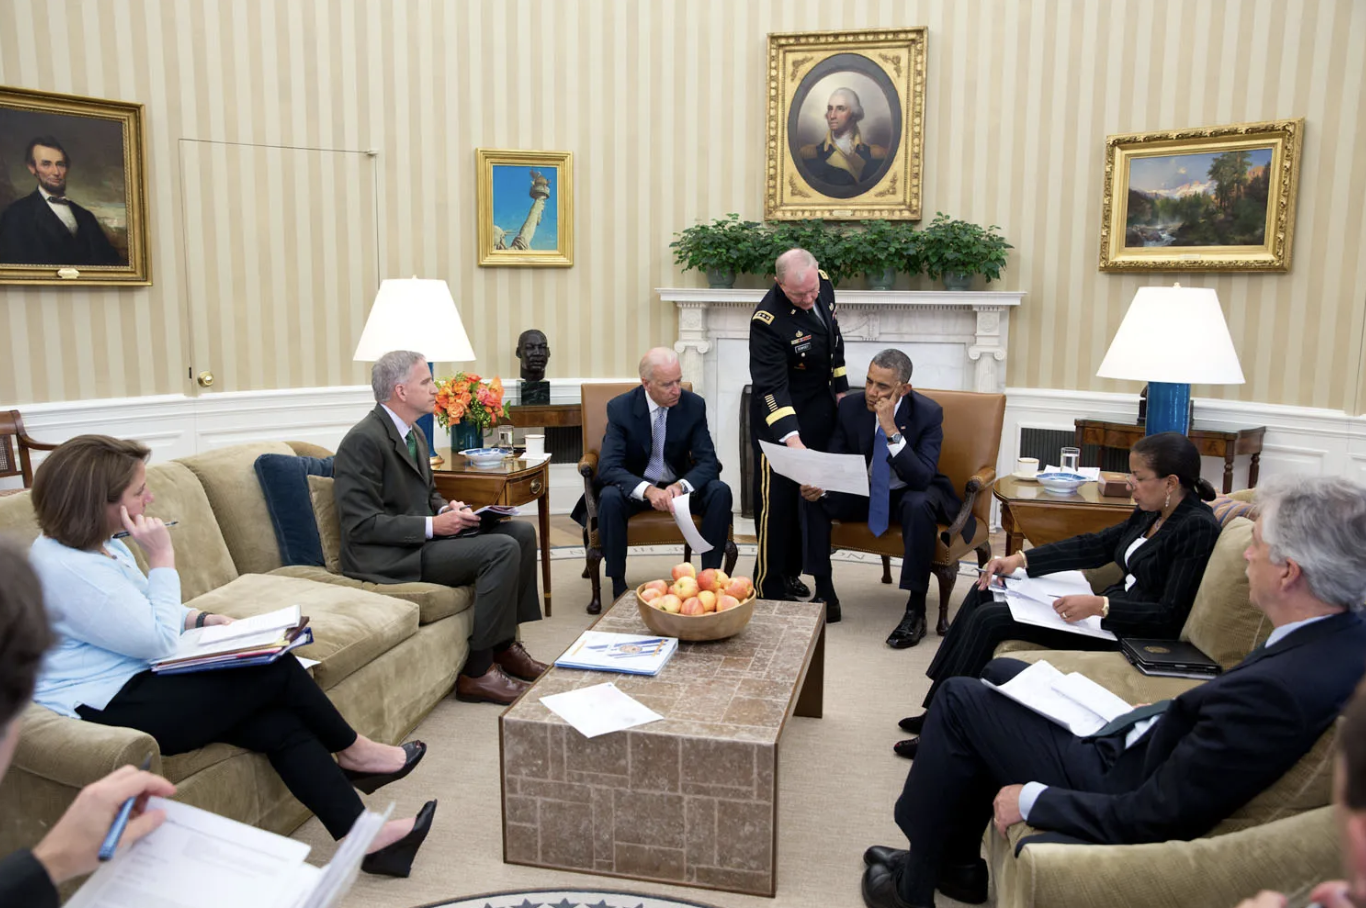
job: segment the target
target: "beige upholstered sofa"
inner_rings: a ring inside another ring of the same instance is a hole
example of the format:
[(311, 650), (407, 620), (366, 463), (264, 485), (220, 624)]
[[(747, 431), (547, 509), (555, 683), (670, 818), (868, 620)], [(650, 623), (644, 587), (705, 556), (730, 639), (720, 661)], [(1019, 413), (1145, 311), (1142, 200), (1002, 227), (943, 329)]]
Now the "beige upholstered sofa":
[[(172, 531), (184, 600), (193, 607), (243, 618), (298, 602), (309, 619), (316, 641), (298, 653), (321, 663), (312, 670), (317, 681), (355, 729), (378, 740), (397, 743), (449, 692), (466, 658), (473, 619), (473, 587), (451, 588), (417, 582), (381, 587), (312, 567), (281, 567), (275, 536), (253, 465), (263, 453), (324, 455), (328, 452), (306, 444), (265, 443), (237, 446), (148, 467), (148, 483), (156, 499), (149, 513), (179, 522)], [(282, 834), (297, 828), (310, 814), (287, 792), (266, 758), (223, 744), (163, 759), (152, 737), (134, 730), (99, 726), (30, 706), (23, 717), (20, 743), (11, 769), (0, 784), (0, 855), (37, 842), (83, 786), (124, 764), (136, 764), (152, 752), (154, 769), (178, 785), (177, 799)], [(27, 492), (0, 498), (0, 533), (28, 544), (39, 533)], [(335, 559), (336, 527), (320, 526), (326, 551)], [(330, 487), (314, 507), (322, 515), (330, 501)]]
[[(1018, 841), (1038, 831), (1018, 823), (1006, 840), (989, 828), (985, 836), (998, 908), (1085, 908), (1103, 904), (1110, 908), (1183, 908), (1187, 906), (1232, 906), (1263, 888), (1302, 894), (1314, 883), (1334, 877), (1340, 867), (1330, 804), (1334, 729), (1328, 730), (1305, 757), (1281, 779), (1201, 839), (1141, 845), (1107, 846), (1029, 843), (1016, 855)], [(1223, 529), (1182, 635), (1228, 669), (1265, 641), (1271, 630), (1263, 615), (1250, 605), (1242, 555), (1251, 540), (1252, 522), (1238, 517)], [(1063, 671), (1080, 671), (1133, 704), (1175, 696), (1200, 682), (1182, 679), (1148, 677), (1133, 669), (1120, 653), (1040, 651), (1025, 643), (1011, 640), (998, 648), (998, 654), (1030, 661), (1045, 659)]]

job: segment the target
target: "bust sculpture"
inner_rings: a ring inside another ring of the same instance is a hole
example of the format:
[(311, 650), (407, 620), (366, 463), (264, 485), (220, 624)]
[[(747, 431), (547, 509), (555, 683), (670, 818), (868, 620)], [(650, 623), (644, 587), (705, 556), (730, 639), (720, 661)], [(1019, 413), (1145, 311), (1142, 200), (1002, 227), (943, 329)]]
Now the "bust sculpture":
[(539, 382), (544, 380), (545, 372), (550, 354), (546, 335), (538, 329), (527, 329), (519, 335), (515, 352), (520, 362), (520, 376), (523, 381)]

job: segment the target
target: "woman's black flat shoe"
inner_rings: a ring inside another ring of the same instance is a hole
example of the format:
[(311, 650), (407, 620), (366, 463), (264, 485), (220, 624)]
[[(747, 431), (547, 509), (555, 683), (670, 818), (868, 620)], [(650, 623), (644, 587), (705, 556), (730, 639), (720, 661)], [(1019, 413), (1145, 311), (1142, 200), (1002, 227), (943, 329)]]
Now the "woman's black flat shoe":
[(919, 737), (915, 737), (897, 742), (894, 746), (894, 753), (901, 757), (909, 759), (914, 759), (917, 754), (920, 741)]
[(405, 878), (410, 875), (412, 863), (418, 850), (429, 832), (438, 800), (434, 799), (425, 803), (416, 818), (412, 830), (401, 839), (364, 857), (360, 868), (367, 873)]
[(385, 785), (403, 778), (411, 772), (422, 759), (428, 747), (421, 741), (410, 741), (401, 745), (406, 757), (404, 765), (398, 770), (387, 773), (368, 773), (343, 769), (343, 773), (355, 788), (367, 794), (371, 794)]
[(927, 713), (923, 713), (917, 716), (907, 717), (900, 720), (898, 724), (901, 729), (912, 734), (920, 734), (927, 717)]

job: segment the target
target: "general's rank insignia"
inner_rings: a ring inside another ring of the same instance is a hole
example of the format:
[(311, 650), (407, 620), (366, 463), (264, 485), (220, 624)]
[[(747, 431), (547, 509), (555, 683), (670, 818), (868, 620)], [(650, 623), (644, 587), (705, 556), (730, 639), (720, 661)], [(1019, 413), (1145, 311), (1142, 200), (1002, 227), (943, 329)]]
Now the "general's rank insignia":
[(760, 321), (766, 324), (772, 324), (774, 317), (772, 313), (765, 310), (759, 310), (754, 315), (752, 320)]

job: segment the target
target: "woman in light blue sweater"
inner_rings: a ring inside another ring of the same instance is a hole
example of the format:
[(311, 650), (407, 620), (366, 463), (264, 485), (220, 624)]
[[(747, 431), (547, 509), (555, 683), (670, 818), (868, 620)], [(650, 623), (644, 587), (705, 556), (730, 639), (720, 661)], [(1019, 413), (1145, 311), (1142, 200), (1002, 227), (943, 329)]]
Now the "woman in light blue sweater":
[[(421, 741), (397, 747), (378, 744), (353, 730), (294, 657), (284, 657), (269, 665), (169, 676), (152, 673), (148, 663), (172, 654), (182, 633), (192, 627), (228, 623), (232, 619), (183, 606), (170, 533), (162, 522), (143, 513), (153, 498), (146, 485), (147, 448), (136, 442), (91, 435), (72, 439), (53, 452), (37, 470), (31, 497), (43, 533), (33, 544), (30, 561), (40, 578), (58, 642), (47, 655), (33, 699), (56, 713), (102, 724), (136, 728), (153, 736), (165, 756), (183, 753), (219, 740), (266, 754), (292, 794), (317, 815), (335, 839), (344, 836), (364, 809), (355, 788), (369, 793), (410, 773), (426, 752)], [(432, 800), (413, 818), (390, 821), (381, 829), (361, 867), (369, 872), (407, 877), (415, 853), (429, 830), (436, 802)], [(123, 529), (146, 553), (150, 572), (144, 577), (127, 546), (112, 535)]]

